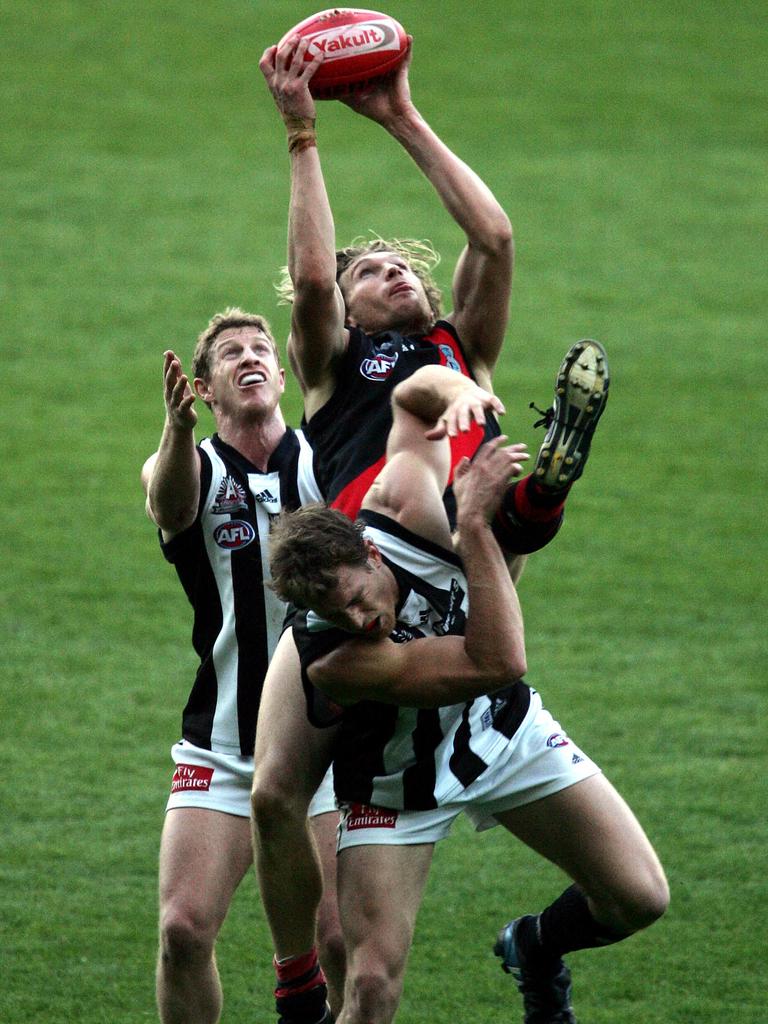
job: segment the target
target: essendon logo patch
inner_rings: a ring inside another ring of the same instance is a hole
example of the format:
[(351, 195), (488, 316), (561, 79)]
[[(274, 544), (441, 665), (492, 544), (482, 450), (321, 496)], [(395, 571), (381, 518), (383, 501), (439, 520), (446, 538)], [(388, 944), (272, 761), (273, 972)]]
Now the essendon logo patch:
[(215, 769), (198, 765), (178, 763), (172, 779), (171, 792), (176, 793), (184, 791), (200, 791), (205, 792), (209, 791), (214, 770)]
[(383, 828), (392, 829), (396, 827), (398, 812), (353, 802), (346, 814), (344, 822), (347, 831), (371, 828)]

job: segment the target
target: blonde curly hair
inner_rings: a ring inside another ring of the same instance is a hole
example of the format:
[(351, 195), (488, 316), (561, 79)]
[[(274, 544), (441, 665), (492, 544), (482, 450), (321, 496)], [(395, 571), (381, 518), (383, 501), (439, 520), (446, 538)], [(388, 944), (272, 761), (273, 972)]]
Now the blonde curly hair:
[[(345, 271), (356, 259), (369, 253), (392, 252), (403, 258), (422, 283), (432, 314), (433, 323), (440, 317), (442, 294), (432, 275), (441, 258), (429, 240), (407, 239), (386, 239), (376, 236), (369, 239), (359, 235), (349, 246), (336, 250), (336, 281), (338, 282)], [(275, 286), (279, 304), (292, 304), (294, 297), (294, 290), (287, 265), (280, 270), (280, 277)]]

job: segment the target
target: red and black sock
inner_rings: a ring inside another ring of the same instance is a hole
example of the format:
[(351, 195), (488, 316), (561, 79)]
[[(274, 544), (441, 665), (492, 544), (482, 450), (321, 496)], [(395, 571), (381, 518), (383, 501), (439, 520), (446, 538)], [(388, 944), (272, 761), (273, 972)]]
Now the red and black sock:
[(508, 488), (493, 524), (494, 535), (504, 551), (510, 554), (528, 554), (541, 549), (552, 540), (559, 530), (564, 516), (564, 505), (569, 488), (555, 491), (540, 486), (530, 474)]
[(279, 1016), (278, 1024), (319, 1024), (327, 1019), (327, 988), (325, 976), (319, 964), (316, 950), (314, 946), (308, 953), (279, 962), (275, 957), (274, 964), (277, 976), (277, 985), (275, 989), (276, 1009)]

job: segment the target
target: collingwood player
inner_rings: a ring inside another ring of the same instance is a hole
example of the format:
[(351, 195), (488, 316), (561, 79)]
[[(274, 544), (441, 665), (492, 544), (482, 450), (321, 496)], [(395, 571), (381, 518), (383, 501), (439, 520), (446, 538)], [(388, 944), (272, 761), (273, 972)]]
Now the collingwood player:
[[(663, 870), (635, 816), (596, 766), (543, 707), (539, 694), (520, 679), (526, 670), (523, 622), (515, 588), (490, 525), (512, 475), (521, 473), (523, 446), (502, 447), (503, 437), (485, 443), (473, 461), (463, 460), (456, 469), (457, 539), (455, 551), (442, 498), (450, 462), (449, 444), (435, 439), (474, 416), (479, 403), (492, 410), (494, 399), (467, 379), (438, 367), (429, 367), (397, 386), (386, 464), (365, 497), (358, 522), (320, 504), (282, 515), (273, 529), (270, 552), (273, 584), (282, 597), (307, 610), (293, 620), (309, 711), (317, 725), (341, 718), (334, 755), (334, 782), (341, 809), (338, 874), (340, 912), (347, 953), (347, 983), (341, 1024), (386, 1024), (396, 1012), (416, 917), (436, 842), (447, 835), (455, 818), (464, 810), (478, 831), (500, 825), (569, 874), (574, 883), (542, 913), (518, 918), (501, 930), (495, 950), (522, 990), (528, 1024), (572, 1024), (570, 974), (561, 957), (570, 951), (615, 943), (655, 921), (667, 908), (668, 892)], [(440, 392), (455, 396), (446, 410)]]
[[(163, 556), (173, 565), (194, 611), (193, 644), (201, 662), (182, 718), (182, 739), (171, 750), (175, 767), (161, 841), (160, 860), (160, 941), (156, 985), (158, 1009), (163, 1024), (215, 1024), (221, 1014), (222, 994), (214, 953), (215, 941), (235, 891), (253, 863), (249, 818), (255, 732), (262, 683), (283, 623), (285, 605), (268, 586), (268, 539), (270, 523), (281, 511), (320, 497), (314, 480), (312, 452), (301, 434), (286, 427), (279, 405), (286, 377), (267, 321), (233, 307), (214, 317), (199, 339), (193, 357), (194, 390), (172, 350), (164, 354), (165, 423), (158, 451), (148, 459), (141, 471), (148, 515), (159, 528)], [(319, 944), (333, 1000), (344, 975), (335, 894), (335, 831), (339, 819), (329, 781), (316, 794), (309, 812), (327, 883), (318, 922)], [(196, 395), (210, 407), (218, 432), (195, 445)]]

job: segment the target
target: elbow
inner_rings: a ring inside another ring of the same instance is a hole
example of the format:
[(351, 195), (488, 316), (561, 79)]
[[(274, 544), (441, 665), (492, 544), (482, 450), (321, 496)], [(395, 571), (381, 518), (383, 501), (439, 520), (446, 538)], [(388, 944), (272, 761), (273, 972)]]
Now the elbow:
[(194, 523), (196, 516), (196, 509), (189, 509), (176, 511), (172, 512), (165, 510), (159, 512), (148, 502), (148, 510), (151, 518), (159, 529), (166, 534), (178, 534), (189, 528)]
[(498, 651), (492, 671), (492, 678), (494, 683), (501, 687), (521, 678), (527, 673), (527, 662), (524, 650), (513, 648), (507, 651)]
[(497, 260), (505, 260), (512, 262), (514, 255), (514, 239), (512, 223), (500, 207), (497, 214), (489, 220), (484, 233), (483, 248), (486, 254)]
[(335, 266), (324, 266), (321, 262), (299, 269), (295, 268), (291, 276), (294, 290), (295, 301), (313, 303), (327, 301), (329, 296), (333, 295), (336, 287)]

